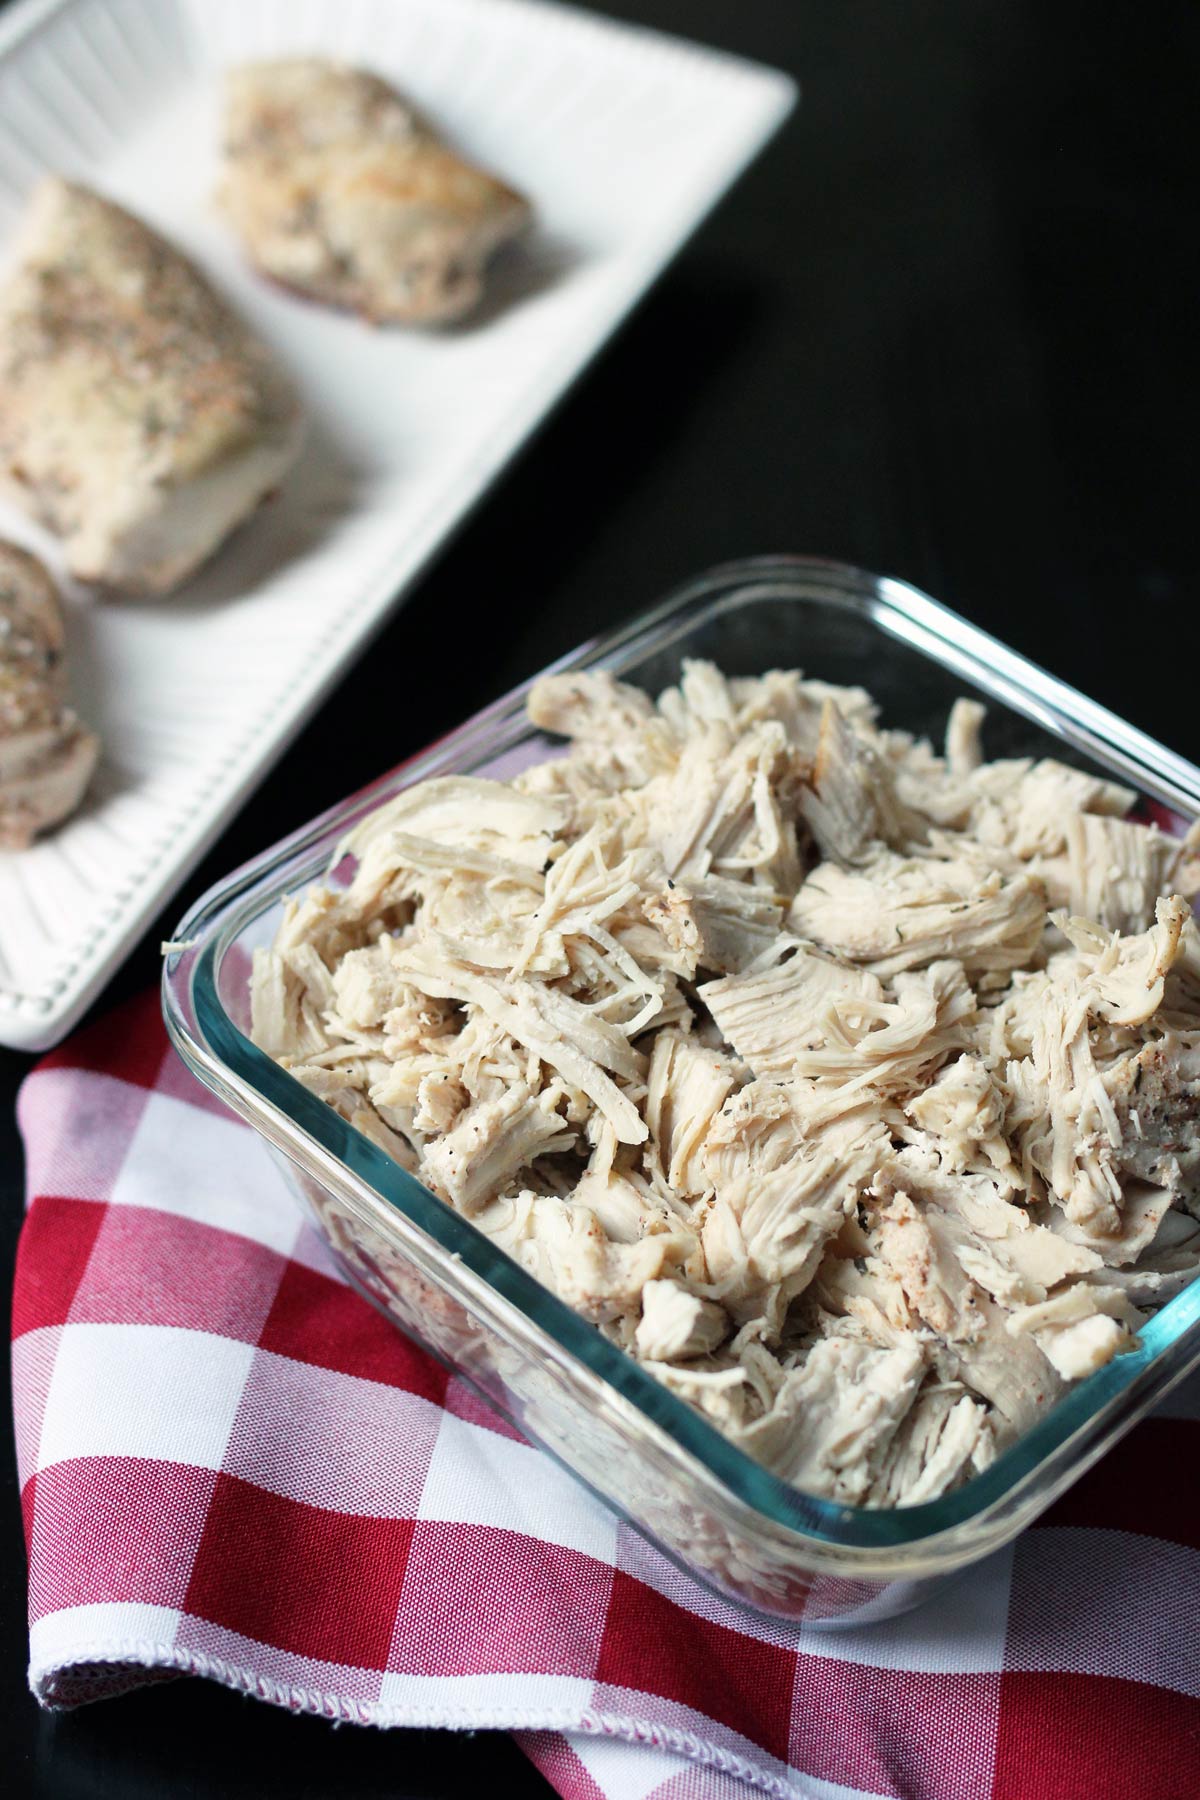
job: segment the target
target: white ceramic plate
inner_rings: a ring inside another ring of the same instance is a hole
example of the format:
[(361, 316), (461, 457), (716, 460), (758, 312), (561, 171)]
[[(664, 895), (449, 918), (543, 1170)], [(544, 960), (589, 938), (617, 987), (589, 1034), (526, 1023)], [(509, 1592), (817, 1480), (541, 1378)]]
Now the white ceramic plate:
[[(417, 573), (792, 107), (795, 85), (783, 74), (539, 0), (25, 0), (0, 21), (0, 240), (8, 238), (33, 181), (48, 168), (83, 177), (169, 233), (208, 271), (297, 374), (311, 413), (310, 445), (284, 491), (175, 599), (95, 604), (74, 594), (68, 631), (78, 707), (104, 739), (104, 761), (85, 809), (56, 833), (21, 855), (0, 853), (0, 1043), (40, 1049), (61, 1037)], [(422, 104), (455, 142), (532, 195), (540, 222), (530, 243), (506, 255), (480, 317), (442, 334), (377, 330), (272, 290), (247, 270), (212, 207), (218, 71), (240, 59), (307, 52), (329, 53), (380, 71)], [(15, 512), (0, 508), (0, 531), (55, 559), (53, 544)]]

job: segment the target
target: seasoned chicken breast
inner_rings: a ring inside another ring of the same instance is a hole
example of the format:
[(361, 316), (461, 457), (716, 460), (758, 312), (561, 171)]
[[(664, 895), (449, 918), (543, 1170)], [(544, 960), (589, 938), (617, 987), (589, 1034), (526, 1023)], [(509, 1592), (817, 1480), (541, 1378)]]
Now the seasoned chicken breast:
[(83, 580), (126, 592), (165, 593), (183, 581), (280, 482), (299, 449), (300, 413), (295, 393), (263, 345), (236, 319), (184, 256), (130, 214), (84, 187), (50, 177), (35, 192), (17, 249), (16, 267), (0, 292), (0, 476), (16, 498), (63, 539), (70, 571)]
[(524, 229), (531, 215), (527, 200), (495, 178), (457, 156), (393, 88), (373, 75), (320, 59), (296, 59), (243, 66), (228, 76), (221, 203), (252, 260), (265, 275), (320, 300), (355, 310), (373, 321), (425, 323), (459, 318), (481, 298), (485, 265), (495, 248)]
[(77, 807), (94, 771), (99, 742), (80, 722), (67, 700), (63, 652), (63, 623), (57, 592), (45, 569), (33, 556), (11, 544), (0, 542), (0, 849), (24, 849), (37, 833), (61, 821)]

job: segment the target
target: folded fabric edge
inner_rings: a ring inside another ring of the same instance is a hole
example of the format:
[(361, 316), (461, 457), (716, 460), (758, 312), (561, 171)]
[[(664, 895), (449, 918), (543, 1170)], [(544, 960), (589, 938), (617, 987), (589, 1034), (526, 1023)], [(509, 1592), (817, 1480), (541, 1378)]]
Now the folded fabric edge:
[[(642, 1746), (640, 1754), (651, 1762), (648, 1782), (644, 1768), (636, 1767), (637, 1787), (629, 1787), (633, 1768), (620, 1759), (619, 1742), (578, 1733), (514, 1731), (513, 1741), (564, 1800), (628, 1800), (632, 1793), (644, 1800), (675, 1800), (684, 1791), (695, 1800), (727, 1800), (741, 1784), (735, 1776), (714, 1766), (705, 1771), (696, 1760), (651, 1746)], [(833, 1800), (834, 1790), (821, 1783), (816, 1787), (783, 1783), (782, 1788), (792, 1800)], [(852, 1789), (835, 1789), (846, 1800), (855, 1800)], [(706, 1772), (712, 1781), (702, 1788), (697, 1785)], [(864, 1793), (858, 1800), (871, 1800)]]
[(633, 1716), (587, 1709), (529, 1709), (499, 1706), (461, 1707), (358, 1700), (298, 1684), (287, 1684), (203, 1652), (147, 1640), (114, 1641), (77, 1647), (69, 1654), (29, 1664), (28, 1685), (39, 1704), (49, 1711), (63, 1711), (129, 1691), (147, 1681), (172, 1675), (195, 1675), (288, 1710), (322, 1716), (333, 1722), (392, 1728), (510, 1731), (520, 1733), (547, 1731), (607, 1738), (676, 1755), (691, 1763), (725, 1774), (776, 1800), (805, 1800), (801, 1789), (748, 1760), (695, 1734)]

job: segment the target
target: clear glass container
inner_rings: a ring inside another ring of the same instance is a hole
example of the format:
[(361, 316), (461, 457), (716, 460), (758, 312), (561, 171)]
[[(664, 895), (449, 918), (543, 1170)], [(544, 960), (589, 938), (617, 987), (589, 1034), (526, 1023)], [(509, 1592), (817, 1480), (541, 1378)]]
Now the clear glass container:
[[(1200, 1281), (1174, 1298), (1149, 1321), (1135, 1347), (1072, 1389), (1027, 1435), (957, 1491), (932, 1502), (889, 1512), (848, 1507), (798, 1491), (759, 1466), (253, 1045), (247, 1036), (249, 952), (273, 938), (285, 897), (326, 876), (334, 847), (354, 823), (401, 788), (438, 772), (510, 774), (555, 750), (524, 718), (524, 686), (477, 715), (452, 735), (248, 864), (200, 900), (181, 924), (164, 972), (164, 1010), (171, 1035), (188, 1066), (266, 1139), (353, 1283), (401, 1327), (465, 1377), (515, 1424), (667, 1553), (722, 1593), (761, 1610), (818, 1625), (858, 1624), (905, 1609), (936, 1583), (1014, 1538), (1200, 1360)], [(620, 630), (586, 644), (553, 668), (605, 667), (654, 693), (678, 679), (683, 657), (709, 657), (730, 675), (791, 666), (827, 680), (865, 685), (880, 702), (884, 723), (940, 738), (951, 702), (966, 690), (988, 701), (988, 755), (1052, 754), (1117, 777), (1189, 822), (1200, 812), (1200, 771), (907, 584), (809, 558), (773, 558), (727, 566), (695, 582)]]

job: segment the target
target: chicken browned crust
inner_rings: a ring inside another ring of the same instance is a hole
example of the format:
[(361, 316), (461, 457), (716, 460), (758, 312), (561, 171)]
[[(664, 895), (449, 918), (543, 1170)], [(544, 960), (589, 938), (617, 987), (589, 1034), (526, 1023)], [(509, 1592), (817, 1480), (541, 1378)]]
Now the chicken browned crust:
[(378, 322), (429, 323), (457, 319), (473, 309), (483, 293), (485, 268), (495, 249), (524, 230), (532, 214), (528, 201), (504, 183), (456, 154), (395, 89), (373, 74), (314, 57), (252, 64), (233, 70), (227, 78), (221, 205), (253, 263), (266, 275), (294, 289)]

